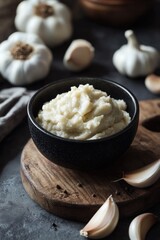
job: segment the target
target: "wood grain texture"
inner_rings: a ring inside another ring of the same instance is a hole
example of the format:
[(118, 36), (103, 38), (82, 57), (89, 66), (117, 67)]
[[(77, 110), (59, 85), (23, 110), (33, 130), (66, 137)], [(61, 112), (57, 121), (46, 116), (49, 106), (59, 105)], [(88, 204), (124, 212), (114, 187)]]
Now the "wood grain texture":
[[(138, 130), (135, 138), (131, 146), (122, 158), (117, 160), (111, 167), (102, 171), (95, 171), (90, 173), (63, 168), (51, 162), (41, 155), (31, 139), (24, 148), (21, 158), (21, 172), (22, 182), (26, 191), (35, 202), (48, 211), (58, 216), (65, 218), (84, 222), (88, 220), (103, 203), (108, 196), (112, 194), (119, 207), (121, 217), (131, 216), (144, 211), (155, 204), (160, 201), (160, 179), (151, 187), (144, 189), (138, 189), (130, 186), (123, 181), (115, 182), (112, 181), (119, 178), (122, 176), (122, 172), (132, 170), (143, 166), (159, 158), (160, 158), (160, 131), (154, 131), (160, 128), (155, 127), (156, 125), (160, 125), (159, 119), (160, 113), (160, 100), (150, 100), (140, 102), (140, 118)], [(148, 119), (147, 128), (143, 126), (146, 120)], [(152, 131), (148, 129), (154, 129)]]

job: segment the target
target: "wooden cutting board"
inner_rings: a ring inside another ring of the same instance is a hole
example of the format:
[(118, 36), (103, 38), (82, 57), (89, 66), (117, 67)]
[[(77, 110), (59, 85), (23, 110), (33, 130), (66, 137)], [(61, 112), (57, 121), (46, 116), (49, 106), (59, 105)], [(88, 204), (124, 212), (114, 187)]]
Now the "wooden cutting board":
[(45, 158), (41, 154), (37, 149), (32, 140), (29, 141), (24, 148), (21, 158), (21, 172), (22, 182), (25, 189), (29, 196), (43, 208), (56, 215), (65, 218), (85, 222), (89, 219), (111, 194), (119, 207), (121, 217), (131, 216), (144, 211), (160, 201), (160, 179), (151, 187), (144, 189), (133, 188), (123, 181), (113, 182), (116, 179), (121, 177), (123, 171), (129, 171), (143, 166), (152, 162), (160, 157), (160, 100), (150, 100), (140, 102), (140, 118), (138, 130), (135, 138), (131, 146), (122, 158), (117, 160), (111, 167), (102, 171), (95, 171), (90, 173), (74, 170), (64, 168), (60, 166), (56, 165)]

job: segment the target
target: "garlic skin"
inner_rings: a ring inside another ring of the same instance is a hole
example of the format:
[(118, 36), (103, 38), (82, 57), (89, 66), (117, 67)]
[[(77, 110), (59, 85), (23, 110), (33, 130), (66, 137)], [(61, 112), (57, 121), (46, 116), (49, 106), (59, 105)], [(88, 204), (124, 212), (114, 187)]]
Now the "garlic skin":
[(73, 41), (72, 41), (65, 54), (63, 60), (64, 66), (68, 69), (72, 71), (80, 71), (84, 69), (90, 65), (94, 57), (94, 48), (91, 44), (91, 43), (83, 39), (78, 39)]
[(62, 43), (70, 38), (72, 34), (73, 29), (72, 31), (71, 13), (70, 9), (65, 5), (55, 0), (26, 0), (28, 1), (23, 1), (18, 5), (16, 13), (15, 22), (16, 29), (23, 32), (33, 33), (38, 35), (49, 47), (53, 47), (58, 45)]
[(139, 215), (133, 219), (131, 223), (130, 222), (129, 231), (129, 236), (130, 240), (145, 240), (145, 238), (148, 232), (152, 226), (156, 223), (158, 219), (154, 214), (150, 213), (146, 213)]
[(160, 94), (160, 76), (158, 76), (154, 74), (151, 74), (147, 76), (145, 80), (145, 85), (148, 90), (155, 94)]
[(143, 188), (148, 187), (154, 184), (160, 177), (160, 159), (157, 159), (159, 160), (152, 162), (154, 163), (149, 164), (146, 166), (136, 170), (128, 173), (124, 173), (124, 175), (122, 179), (132, 186), (140, 188)]
[(30, 84), (43, 78), (48, 74), (52, 60), (52, 54), (50, 50), (46, 47), (40, 38), (36, 35), (27, 33), (15, 32), (9, 36), (9, 38), (0, 44), (0, 71), (3, 77), (8, 80), (11, 84), (16, 85), (25, 85)]
[(160, 60), (160, 56), (158, 51), (154, 48), (150, 46), (142, 45), (139, 44), (133, 31), (128, 29), (125, 33), (125, 37), (127, 38), (128, 44), (124, 45), (114, 53), (113, 58), (113, 64), (118, 71), (122, 74), (135, 78), (136, 77), (145, 76), (151, 73), (159, 66)]
[(109, 196), (107, 200), (104, 203), (94, 215), (82, 230), (80, 230), (80, 235), (93, 239), (98, 239), (103, 238), (111, 234), (117, 225), (117, 224), (119, 220), (119, 211), (117, 205), (114, 201), (112, 197), (113, 196)]

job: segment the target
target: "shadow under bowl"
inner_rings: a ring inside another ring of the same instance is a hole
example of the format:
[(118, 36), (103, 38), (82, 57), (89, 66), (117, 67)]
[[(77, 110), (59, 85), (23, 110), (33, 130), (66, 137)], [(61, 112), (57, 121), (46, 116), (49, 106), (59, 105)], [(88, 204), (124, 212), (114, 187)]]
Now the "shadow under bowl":
[[(27, 110), (29, 127), (31, 136), (35, 144), (40, 152), (49, 160), (57, 164), (68, 168), (85, 170), (102, 169), (106, 167), (111, 163), (122, 156), (126, 151), (128, 149), (134, 138), (137, 130), (139, 118), (139, 106), (138, 102), (132, 93), (128, 90), (122, 86), (115, 82), (103, 79), (95, 78), (86, 78), (73, 78), (61, 80), (50, 84), (45, 86), (36, 92), (32, 97), (28, 105)], [(44, 129), (37, 123), (36, 118), (40, 109), (44, 103), (49, 101), (54, 98), (59, 94), (69, 91), (71, 86), (79, 86), (79, 84), (87, 84), (87, 83), (94, 86), (94, 88), (104, 91), (113, 98), (118, 99), (122, 99), (126, 102), (127, 106), (127, 112), (129, 112), (131, 119), (131, 121), (128, 126), (119, 132), (111, 136), (93, 140), (76, 140), (59, 137), (49, 132)]]

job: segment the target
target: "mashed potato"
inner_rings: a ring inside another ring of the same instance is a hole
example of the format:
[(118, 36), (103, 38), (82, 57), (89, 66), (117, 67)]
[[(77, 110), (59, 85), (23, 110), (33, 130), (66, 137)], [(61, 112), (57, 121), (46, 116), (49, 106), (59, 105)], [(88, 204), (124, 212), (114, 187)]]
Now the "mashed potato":
[(58, 136), (65, 138), (81, 140), (99, 139), (117, 133), (128, 125), (130, 121), (130, 117), (126, 111), (126, 103), (122, 100), (116, 100), (107, 95), (107, 93), (100, 90), (95, 89), (92, 85), (87, 84), (85, 85), (79, 85), (79, 87), (71, 86), (71, 90), (65, 93), (59, 94), (55, 98), (48, 102), (44, 104), (38, 114), (37, 121), (43, 128), (52, 133)]

